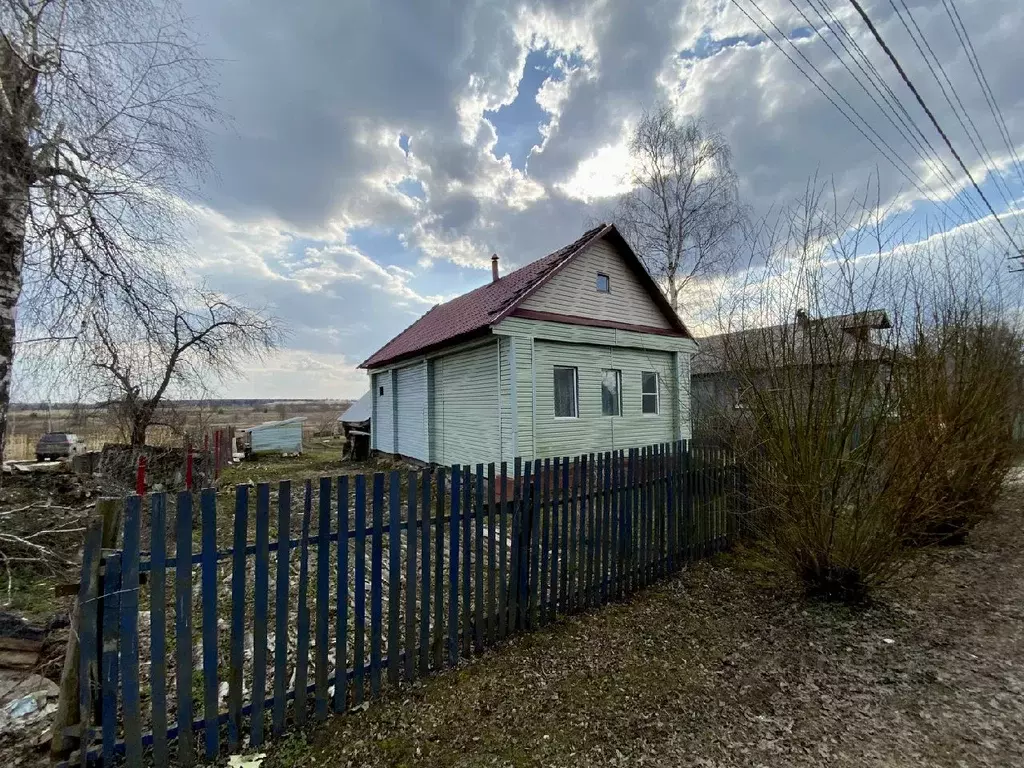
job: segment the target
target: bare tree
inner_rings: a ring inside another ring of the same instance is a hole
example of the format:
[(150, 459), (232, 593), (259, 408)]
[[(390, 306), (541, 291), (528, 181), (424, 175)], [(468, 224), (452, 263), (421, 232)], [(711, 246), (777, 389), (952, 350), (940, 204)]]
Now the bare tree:
[(165, 413), (160, 409), (170, 392), (178, 396), (204, 394), (208, 391), (210, 382), (236, 374), (243, 363), (261, 360), (278, 345), (282, 335), (275, 319), (209, 291), (187, 293), (185, 299), (173, 298), (153, 312), (163, 321), (148, 330), (116, 316), (96, 313), (86, 331), (89, 343), (78, 348), (90, 350), (90, 364), (99, 386), (114, 409), (131, 445), (136, 448), (145, 445), (147, 427), (160, 422), (173, 428), (180, 423), (173, 409)]
[(632, 189), (619, 204), (613, 218), (654, 277), (664, 280), (672, 306), (678, 308), (680, 291), (692, 277), (709, 274), (722, 265), (743, 219), (744, 212), (739, 202), (737, 177), (731, 165), (731, 152), (725, 137), (699, 120), (678, 121), (670, 108), (664, 105), (656, 111), (644, 114), (631, 137), (630, 150), (634, 165), (631, 181)]
[(145, 302), (161, 273), (150, 268), (180, 246), (178, 226), (184, 207), (180, 200), (208, 164), (202, 123), (216, 116), (211, 104), (209, 64), (200, 55), (175, 0), (4, 0), (0, 5), (0, 446), (5, 432), (17, 329), (39, 339), (78, 338), (96, 310), (117, 304), (119, 313), (133, 313), (148, 328), (158, 321)]

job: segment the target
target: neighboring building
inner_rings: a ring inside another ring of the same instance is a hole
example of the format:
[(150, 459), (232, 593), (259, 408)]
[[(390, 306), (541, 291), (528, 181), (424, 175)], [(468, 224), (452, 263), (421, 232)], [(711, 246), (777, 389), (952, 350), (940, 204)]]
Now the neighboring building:
[(355, 459), (365, 458), (369, 453), (369, 440), (371, 432), (372, 398), (372, 393), (368, 390), (358, 401), (349, 406), (343, 414), (337, 418), (346, 441), (345, 452), (348, 457)]
[(373, 449), (439, 464), (511, 461), (516, 455), (528, 459), (616, 450), (690, 437), (690, 358), (697, 348), (691, 336), (621, 234), (611, 225), (600, 225), (566, 247), (499, 278), (497, 256), (492, 257), (492, 282), (432, 309), (362, 364), (371, 374)]
[(792, 322), (761, 328), (755, 328), (697, 339), (701, 351), (694, 357), (692, 369), (693, 419), (695, 434), (704, 435), (720, 430), (723, 420), (729, 421), (745, 409), (753, 387), (775, 385), (782, 379), (777, 372), (783, 366), (837, 366), (874, 363), (886, 354), (886, 349), (873, 339), (874, 332), (891, 328), (890, 318), (883, 309), (875, 309), (854, 313), (818, 318), (810, 318), (804, 310), (798, 310)]
[(265, 453), (301, 453), (303, 449), (303, 427), (306, 417), (294, 417), (287, 420), (268, 422), (241, 430), (244, 434), (246, 455)]

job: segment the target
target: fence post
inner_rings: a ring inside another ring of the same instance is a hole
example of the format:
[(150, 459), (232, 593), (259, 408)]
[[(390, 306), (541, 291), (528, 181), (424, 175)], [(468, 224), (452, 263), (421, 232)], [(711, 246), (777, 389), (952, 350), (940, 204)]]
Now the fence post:
[[(80, 713), (79, 681), (81, 618), (81, 599), (74, 604), (71, 614), (71, 625), (60, 683), (58, 705), (51, 734), (51, 757), (57, 760), (67, 757), (73, 747), (73, 741), (68, 738), (67, 730), (77, 724), (88, 725), (89, 713)], [(93, 590), (91, 594), (99, 595), (100, 556), (98, 551), (92, 558), (90, 548), (91, 536), (97, 536), (100, 548), (112, 549), (116, 543), (120, 520), (120, 507), (116, 499), (104, 498), (96, 503), (96, 515), (86, 532), (80, 595), (83, 587)], [(92, 533), (93, 528), (99, 529), (97, 533)]]

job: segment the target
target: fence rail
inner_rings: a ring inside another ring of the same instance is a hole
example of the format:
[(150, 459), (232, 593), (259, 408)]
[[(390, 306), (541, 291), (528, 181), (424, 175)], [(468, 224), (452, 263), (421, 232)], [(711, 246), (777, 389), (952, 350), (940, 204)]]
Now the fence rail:
[(101, 551), (99, 536), (87, 536), (82, 573), (102, 557), (101, 581), (83, 579), (79, 600), (80, 634), (79, 683), (81, 716), (90, 724), (80, 732), (82, 764), (100, 757), (107, 766), (121, 758), (136, 766), (148, 750), (155, 765), (193, 765), (199, 746), (205, 759), (239, 748), (246, 734), (252, 747), (297, 725), (363, 704), (389, 686), (454, 665), (517, 632), (537, 629), (565, 614), (586, 610), (625, 596), (677, 570), (682, 564), (722, 549), (734, 533), (737, 466), (725, 449), (681, 442), (580, 457), (322, 478), (295, 487), (289, 480), (272, 485), (237, 486), (231, 515), (224, 508), (231, 499), (209, 488), (199, 493), (126, 498), (121, 549)]

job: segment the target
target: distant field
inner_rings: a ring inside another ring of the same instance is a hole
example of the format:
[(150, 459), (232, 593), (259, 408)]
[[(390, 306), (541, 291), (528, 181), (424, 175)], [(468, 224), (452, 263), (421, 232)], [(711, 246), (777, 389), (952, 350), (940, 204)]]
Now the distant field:
[[(106, 408), (73, 408), (18, 407), (11, 410), (8, 417), (8, 432), (5, 449), (5, 459), (33, 459), (36, 442), (46, 432), (72, 432), (83, 438), (90, 450), (100, 450), (105, 443), (124, 442), (110, 413)], [(304, 428), (307, 438), (317, 434), (330, 434), (337, 418), (348, 406), (348, 402), (328, 401), (277, 401), (258, 404), (211, 403), (205, 406), (181, 406), (177, 411), (184, 414), (188, 428), (198, 433), (203, 425), (212, 428), (228, 426), (245, 427), (265, 422), (301, 416), (308, 418)], [(152, 445), (172, 446), (181, 444), (181, 437), (166, 427), (158, 425), (151, 427), (147, 435), (147, 442)]]

